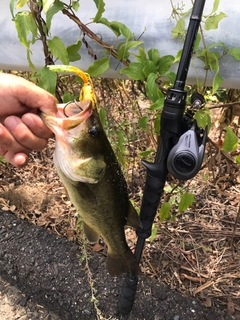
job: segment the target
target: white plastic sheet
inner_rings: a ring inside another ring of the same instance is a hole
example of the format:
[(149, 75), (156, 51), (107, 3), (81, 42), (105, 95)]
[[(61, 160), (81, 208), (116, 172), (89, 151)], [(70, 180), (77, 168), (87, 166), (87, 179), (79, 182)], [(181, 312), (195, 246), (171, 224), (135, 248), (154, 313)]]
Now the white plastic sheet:
[[(182, 47), (182, 41), (173, 39), (171, 32), (176, 22), (169, 20), (172, 10), (169, 0), (130, 0), (126, 1), (106, 0), (105, 11), (104, 16), (109, 20), (119, 21), (127, 25), (137, 38), (146, 29), (141, 38), (144, 42), (145, 49), (157, 48), (162, 56), (168, 54), (175, 55)], [(1, 45), (0, 58), (0, 69), (29, 70), (26, 54), (26, 49), (19, 41), (14, 23), (11, 16), (9, 8), (9, 1), (4, 0), (0, 0), (0, 41)], [(219, 10), (227, 14), (228, 17), (222, 20), (219, 25), (218, 29), (205, 32), (205, 39), (207, 46), (214, 43), (223, 42), (229, 48), (236, 47), (240, 47), (240, 25), (239, 21), (240, 11), (240, 4), (239, 0), (220, 0)], [(59, 36), (67, 46), (74, 43), (82, 36), (78, 27), (69, 18), (59, 13), (53, 18), (51, 32), (51, 36)], [(233, 57), (229, 56), (220, 59), (220, 73), (224, 80), (223, 86), (227, 87), (240, 88), (240, 62), (235, 60)], [(96, 7), (93, 0), (81, 0), (78, 16), (83, 23), (89, 23), (96, 13)], [(93, 23), (87, 26), (107, 43), (111, 44), (115, 43), (116, 39), (115, 35), (106, 27), (102, 25)], [(31, 48), (32, 52), (32, 60), (36, 68), (41, 68), (44, 64), (44, 56), (41, 42), (37, 41)], [(204, 78), (204, 74), (201, 61), (196, 61), (195, 70), (191, 64), (188, 76), (188, 83), (192, 83), (196, 82), (196, 70), (200, 81)], [(85, 71), (93, 61), (92, 57), (87, 53), (87, 49), (83, 45), (80, 51), (82, 59), (74, 64)], [(120, 77), (118, 71), (121, 67), (114, 58), (111, 58), (111, 69), (104, 74), (105, 77)], [(102, 48), (92, 41), (86, 38), (89, 44), (100, 59), (101, 58)], [(214, 0), (206, 0), (204, 15), (211, 12)], [(183, 0), (186, 10), (191, 7), (191, 0)], [(209, 74), (209, 84), (211, 84), (211, 80), (214, 75), (213, 72)], [(181, 5), (182, 1), (178, 0), (173, 0), (173, 3)], [(222, 48), (215, 48), (221, 52)]]

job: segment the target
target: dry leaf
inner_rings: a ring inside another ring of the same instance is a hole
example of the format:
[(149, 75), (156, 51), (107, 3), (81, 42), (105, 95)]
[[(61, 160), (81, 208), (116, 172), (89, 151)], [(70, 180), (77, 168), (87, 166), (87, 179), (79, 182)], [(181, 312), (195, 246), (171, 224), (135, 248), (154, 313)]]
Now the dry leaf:
[(205, 304), (206, 307), (212, 307), (212, 302), (210, 297), (207, 297), (204, 304)]
[(1, 209), (4, 211), (6, 211), (10, 210), (9, 207), (5, 206), (4, 205)]
[(14, 212), (16, 208), (16, 206), (15, 205), (11, 205), (9, 209), (10, 211)]
[(97, 243), (92, 247), (93, 252), (99, 252), (103, 250), (104, 248), (101, 244)]

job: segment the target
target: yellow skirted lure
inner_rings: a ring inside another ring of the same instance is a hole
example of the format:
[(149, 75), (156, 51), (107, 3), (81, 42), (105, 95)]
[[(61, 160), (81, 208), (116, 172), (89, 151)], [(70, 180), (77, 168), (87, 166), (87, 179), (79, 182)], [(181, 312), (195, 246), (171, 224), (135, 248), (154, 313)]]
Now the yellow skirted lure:
[(89, 100), (92, 102), (92, 107), (93, 109), (97, 108), (97, 100), (93, 85), (91, 78), (89, 74), (84, 72), (76, 67), (68, 65), (52, 65), (48, 66), (48, 68), (53, 71), (58, 72), (72, 72), (79, 76), (83, 81), (83, 86), (80, 91), (79, 99), (80, 101)]

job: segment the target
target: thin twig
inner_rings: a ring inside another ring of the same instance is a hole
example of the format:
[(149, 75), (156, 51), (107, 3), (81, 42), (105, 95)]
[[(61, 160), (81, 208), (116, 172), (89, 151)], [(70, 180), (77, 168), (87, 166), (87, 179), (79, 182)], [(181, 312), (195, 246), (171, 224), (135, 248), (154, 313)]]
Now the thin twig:
[[(108, 51), (110, 54), (112, 56), (118, 60), (118, 54), (116, 50), (111, 46), (106, 43), (86, 26), (86, 25), (82, 23), (78, 17), (73, 13), (70, 13), (67, 9), (63, 9), (62, 12), (62, 13), (66, 15), (77, 24), (81, 31), (91, 39), (97, 43), (99, 45)], [(128, 60), (121, 60), (121, 61), (124, 65), (128, 66), (130, 61)]]
[(240, 214), (240, 202), (239, 205), (237, 215), (235, 220), (235, 224), (234, 225), (232, 234), (231, 239), (230, 245), (232, 253), (232, 258), (235, 259), (234, 249), (233, 246), (233, 242), (236, 234), (237, 226), (239, 220)]

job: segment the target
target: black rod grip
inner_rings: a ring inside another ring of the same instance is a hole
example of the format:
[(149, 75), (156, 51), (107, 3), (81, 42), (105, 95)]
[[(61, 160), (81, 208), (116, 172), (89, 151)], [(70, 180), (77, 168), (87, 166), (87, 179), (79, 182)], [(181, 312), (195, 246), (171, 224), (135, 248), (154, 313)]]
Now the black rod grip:
[(162, 172), (160, 171), (161, 164), (155, 163), (151, 163), (144, 161), (143, 163), (147, 169), (147, 175), (143, 195), (140, 213), (140, 218), (143, 228), (138, 228), (136, 232), (138, 237), (147, 239), (151, 234), (152, 225), (157, 211), (160, 200), (166, 180), (166, 177), (168, 173), (167, 168)]
[(125, 278), (122, 288), (121, 294), (118, 303), (118, 312), (122, 315), (128, 315), (131, 311), (134, 303), (137, 287), (138, 281), (138, 277), (136, 276), (132, 277), (128, 275), (126, 275)]

